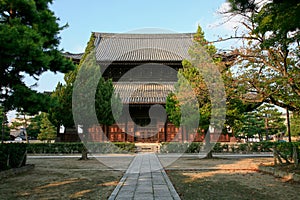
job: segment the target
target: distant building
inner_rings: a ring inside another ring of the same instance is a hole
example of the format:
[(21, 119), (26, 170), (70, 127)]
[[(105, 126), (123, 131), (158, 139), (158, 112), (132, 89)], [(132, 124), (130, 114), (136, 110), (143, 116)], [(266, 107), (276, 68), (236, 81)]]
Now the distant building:
[[(174, 90), (174, 85), (177, 81), (177, 72), (182, 66), (182, 60), (189, 57), (188, 51), (193, 42), (193, 33), (165, 34), (123, 34), (101, 33), (96, 32), (92, 33), (95, 38), (96, 60), (100, 65), (103, 72), (103, 77), (107, 79), (112, 78), (115, 89), (120, 95), (124, 107), (122, 115), (117, 124), (108, 127), (107, 135), (104, 135), (101, 127), (95, 126), (89, 129), (89, 140), (94, 141), (104, 141), (145, 142), (150, 143), (176, 141), (202, 141), (204, 137), (203, 133), (189, 134), (184, 130), (176, 127), (167, 120), (161, 120), (161, 116), (153, 116), (150, 126), (149, 109), (156, 104), (165, 107), (167, 95)], [(82, 54), (78, 54), (66, 53), (65, 56), (71, 58), (75, 63), (79, 63), (81, 58)], [(128, 119), (125, 109), (129, 110), (132, 121)], [(60, 138), (69, 138), (64, 140), (72, 140), (64, 133)], [(222, 136), (224, 142), (231, 139), (227, 136)], [(138, 66), (142, 66), (142, 70), (134, 71)]]

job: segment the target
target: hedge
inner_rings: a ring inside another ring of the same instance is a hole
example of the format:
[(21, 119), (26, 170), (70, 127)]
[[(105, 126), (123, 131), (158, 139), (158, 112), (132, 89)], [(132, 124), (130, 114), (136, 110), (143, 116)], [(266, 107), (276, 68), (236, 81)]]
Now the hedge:
[[(34, 143), (28, 144), (28, 145), (27, 149), (28, 153), (39, 154), (65, 154), (78, 153), (82, 153), (83, 147), (83, 143), (79, 142), (75, 143)], [(132, 143), (128, 143), (120, 142), (118, 143), (87, 143), (86, 147), (90, 153), (120, 153), (135, 152), (135, 145)]]
[(26, 149), (27, 145), (24, 143), (3, 143), (5, 144), (0, 144), (0, 171), (6, 170), (11, 168), (15, 168), (24, 166), (26, 163)]
[(203, 145), (203, 143), (197, 142), (187, 143), (171, 142), (169, 143), (161, 143), (160, 152), (163, 153), (198, 153)]
[(280, 142), (275, 145), (277, 151), (281, 153), (281, 155), (282, 155), (287, 158), (292, 158), (293, 156), (293, 148), (296, 147), (296, 150), (298, 155), (298, 159), (300, 162), (300, 142), (291, 142), (293, 143), (285, 142)]
[[(235, 153), (258, 152), (272, 152), (273, 147), (276, 147), (278, 151), (282, 152), (285, 154), (292, 154), (291, 150), (292, 146), (296, 146), (299, 150), (300, 153), (300, 142), (295, 142), (291, 143), (285, 142), (279, 142), (263, 141), (265, 142), (251, 143), (236, 143), (232, 144), (228, 143), (216, 143), (213, 147), (213, 152), (218, 153), (224, 153), (228, 152)], [(160, 153), (199, 153), (202, 148), (203, 150), (204, 144), (202, 143), (197, 142), (187, 143), (172, 142), (168, 143), (161, 143)]]

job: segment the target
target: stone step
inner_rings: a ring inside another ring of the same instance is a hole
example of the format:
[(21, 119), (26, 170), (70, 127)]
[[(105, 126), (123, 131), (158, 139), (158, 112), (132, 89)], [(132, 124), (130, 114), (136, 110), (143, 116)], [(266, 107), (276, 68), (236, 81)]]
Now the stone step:
[(137, 147), (137, 152), (159, 152), (160, 148), (160, 144), (158, 143), (135, 143), (136, 149)]

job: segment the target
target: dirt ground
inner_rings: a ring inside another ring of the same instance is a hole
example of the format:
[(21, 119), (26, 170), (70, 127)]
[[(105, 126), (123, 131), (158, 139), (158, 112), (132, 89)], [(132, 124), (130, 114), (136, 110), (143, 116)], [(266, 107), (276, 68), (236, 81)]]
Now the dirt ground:
[[(271, 164), (274, 160), (271, 158), (240, 158), (222, 159), (220, 158), (211, 160), (203, 159), (199, 159), (188, 157), (178, 159), (175, 163), (174, 163), (166, 168), (167, 174), (168, 174), (178, 193), (183, 200), (205, 199), (228, 199), (232, 200), (239, 199), (247, 199), (251, 200), (258, 199), (300, 199), (300, 184), (272, 176), (272, 175), (261, 173), (257, 171), (257, 166), (260, 164)], [(162, 163), (168, 159), (166, 158), (162, 159)]]
[(204, 169), (238, 169), (242, 170), (245, 169), (256, 170), (258, 166), (258, 165), (263, 164), (268, 165), (273, 163), (273, 158), (269, 157), (256, 157), (254, 158), (248, 157), (242, 158), (244, 157), (221, 158), (207, 159), (200, 159), (196, 156), (183, 156), (171, 163), (170, 160), (173, 161), (172, 158), (168, 157), (160, 157), (160, 160), (162, 164), (166, 169), (174, 170), (178, 170), (197, 169), (195, 170)]
[[(172, 163), (173, 158), (166, 156), (159, 156), (161, 162), (164, 166), (169, 176), (177, 191), (183, 200), (190, 199), (261, 199), (300, 199), (300, 184), (291, 182), (265, 174), (257, 172), (257, 166), (260, 164), (272, 164), (273, 158), (218, 158), (210, 160), (189, 156), (180, 158)], [(94, 158), (87, 161), (79, 161), (78, 158), (28, 158), (27, 164), (35, 164), (35, 168), (27, 172), (0, 180), (0, 199), (6, 200), (15, 199), (39, 199), (43, 200), (72, 199), (107, 199), (116, 186), (125, 171), (132, 160), (133, 156), (112, 156), (114, 157)]]
[[(76, 158), (51, 158), (43, 159), (39, 158), (30, 159), (26, 160), (28, 164), (36, 164), (34, 169), (23, 174), (13, 176), (0, 181), (0, 199), (7, 200), (20, 199), (33, 200), (37, 199), (42, 200), (73, 199), (107, 199), (118, 183), (124, 172), (125, 171), (119, 171), (108, 167), (101, 163), (97, 159), (93, 158), (87, 161), (81, 161)], [(116, 158), (122, 161), (123, 169), (126, 169), (132, 158)]]

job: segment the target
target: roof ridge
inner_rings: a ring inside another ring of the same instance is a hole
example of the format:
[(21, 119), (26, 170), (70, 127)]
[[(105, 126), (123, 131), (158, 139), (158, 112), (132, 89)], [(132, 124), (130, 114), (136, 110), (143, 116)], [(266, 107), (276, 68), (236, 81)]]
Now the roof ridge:
[[(150, 38), (155, 38), (155, 39), (160, 37), (165, 38), (165, 36), (172, 36), (173, 39), (175, 37), (173, 36), (181, 37), (179, 38), (186, 37), (190, 37), (196, 33), (117, 33), (99, 32), (93, 32), (93, 35), (94, 33), (96, 37), (109, 38), (113, 38), (114, 36), (117, 38), (119, 36), (123, 38), (127, 38), (128, 37), (129, 39), (134, 38), (132, 39), (136, 38), (141, 39), (141, 36), (153, 36)], [(144, 38), (147, 39), (151, 39), (149, 38)]]

